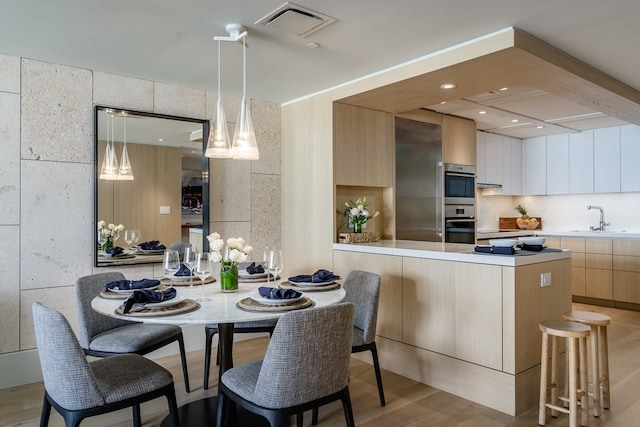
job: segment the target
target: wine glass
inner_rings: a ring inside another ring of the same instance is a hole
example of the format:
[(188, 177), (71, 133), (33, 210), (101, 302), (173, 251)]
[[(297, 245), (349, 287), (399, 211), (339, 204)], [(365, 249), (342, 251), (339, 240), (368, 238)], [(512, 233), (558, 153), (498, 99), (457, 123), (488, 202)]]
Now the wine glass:
[(278, 276), (278, 275), (283, 269), (283, 259), (281, 250), (274, 249), (270, 251), (267, 268), (270, 274), (274, 277), (275, 282)]
[(196, 300), (198, 301), (209, 301), (210, 299), (204, 297), (204, 288), (205, 280), (211, 275), (212, 271), (212, 265), (209, 253), (204, 252), (196, 254), (196, 260), (194, 269), (195, 273), (200, 279), (202, 283), (202, 290), (201, 297)]
[(131, 248), (130, 246), (131, 244), (134, 240), (134, 230), (125, 230), (125, 232), (124, 239), (127, 244), (127, 249), (130, 250)]
[[(180, 260), (178, 251), (169, 249), (164, 251), (163, 265), (164, 269), (169, 279), (179, 270), (180, 266)], [(171, 281), (169, 286), (172, 286)]]
[(98, 242), (100, 245), (100, 250), (103, 250), (103, 247), (106, 242), (107, 242), (108, 238), (101, 230), (97, 232), (98, 236)]
[(194, 268), (196, 264), (198, 254), (197, 249), (190, 246), (185, 247), (183, 262), (186, 265), (190, 272), (190, 288), (193, 289), (193, 280)]
[(141, 238), (141, 232), (139, 228), (135, 228), (137, 229), (133, 229), (133, 239), (136, 245), (136, 247), (138, 243)]
[[(266, 270), (268, 266), (269, 255), (270, 251), (268, 246), (265, 246), (264, 250), (263, 251), (262, 259), (261, 263)], [(269, 274), (267, 274), (267, 286), (269, 286)]]

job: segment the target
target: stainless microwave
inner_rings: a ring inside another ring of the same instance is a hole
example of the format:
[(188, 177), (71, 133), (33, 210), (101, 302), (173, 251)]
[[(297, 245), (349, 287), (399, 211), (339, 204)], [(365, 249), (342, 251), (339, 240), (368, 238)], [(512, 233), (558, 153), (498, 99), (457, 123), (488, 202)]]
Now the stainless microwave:
[(444, 205), (475, 205), (475, 167), (467, 165), (444, 164)]

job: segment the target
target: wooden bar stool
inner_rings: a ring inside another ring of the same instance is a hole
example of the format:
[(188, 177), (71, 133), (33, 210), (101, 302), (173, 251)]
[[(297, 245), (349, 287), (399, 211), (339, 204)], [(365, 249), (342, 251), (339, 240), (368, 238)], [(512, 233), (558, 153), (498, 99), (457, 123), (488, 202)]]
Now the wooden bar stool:
[(601, 408), (610, 409), (610, 397), (608, 351), (607, 327), (611, 322), (611, 318), (606, 315), (594, 312), (580, 311), (572, 311), (564, 314), (564, 319), (570, 321), (577, 322), (591, 327), (590, 342), (591, 340), (591, 367), (593, 382), (593, 387), (592, 394), (594, 401), (594, 416), (599, 417), (601, 413)]
[[(587, 381), (587, 374), (586, 370), (587, 362), (586, 340), (591, 331), (590, 327), (580, 323), (563, 320), (542, 321), (539, 325), (542, 335), (541, 370), (539, 411), (539, 425), (546, 425), (547, 415), (546, 408), (551, 408), (551, 416), (556, 416), (558, 412), (569, 414), (569, 427), (577, 427), (578, 400), (580, 400), (581, 412), (581, 426), (588, 426), (589, 419)], [(568, 399), (558, 396), (558, 373), (559, 349), (557, 338), (565, 338), (567, 343), (568, 363), (566, 367), (569, 372)], [(551, 383), (548, 384), (549, 338), (551, 338), (552, 347), (551, 362)], [(569, 405), (568, 409), (563, 406), (558, 405), (558, 400), (567, 401)], [(549, 390), (551, 391), (550, 402), (546, 402)]]

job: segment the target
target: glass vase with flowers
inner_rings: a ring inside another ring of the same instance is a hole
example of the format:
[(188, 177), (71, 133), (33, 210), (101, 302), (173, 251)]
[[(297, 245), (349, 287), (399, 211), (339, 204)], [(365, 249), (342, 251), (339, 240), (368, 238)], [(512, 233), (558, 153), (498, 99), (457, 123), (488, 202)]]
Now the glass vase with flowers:
[(118, 224), (118, 225), (111, 223), (107, 225), (104, 220), (100, 220), (97, 225), (98, 237), (98, 242), (100, 243), (102, 251), (105, 251), (109, 248), (113, 247), (120, 234), (125, 228), (122, 224)]
[(221, 237), (219, 233), (215, 232), (207, 236), (209, 243), (211, 260), (220, 264), (220, 284), (222, 292), (236, 292), (238, 289), (238, 264), (247, 260), (253, 250), (252, 246), (246, 244), (245, 240), (241, 237), (227, 239), (225, 247), (225, 242)]
[(345, 202), (345, 206), (343, 210), (338, 210), (337, 212), (349, 220), (349, 228), (353, 228), (353, 233), (361, 233), (366, 226), (368, 220), (373, 219), (379, 215), (378, 211), (372, 214), (371, 215), (367, 209), (369, 205), (366, 197), (358, 198), (355, 202), (351, 201)]

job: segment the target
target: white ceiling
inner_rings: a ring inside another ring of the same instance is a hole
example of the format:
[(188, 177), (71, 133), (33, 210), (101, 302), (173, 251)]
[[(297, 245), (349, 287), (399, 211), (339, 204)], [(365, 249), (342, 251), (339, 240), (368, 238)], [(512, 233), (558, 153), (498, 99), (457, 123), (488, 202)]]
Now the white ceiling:
[[(225, 26), (229, 23), (240, 23), (247, 27), (248, 96), (256, 99), (284, 103), (511, 26), (521, 29), (634, 88), (640, 90), (640, 57), (637, 46), (640, 35), (640, 0), (620, 0), (608, 2), (600, 0), (399, 0), (296, 0), (298, 4), (334, 18), (335, 22), (306, 37), (301, 37), (255, 23), (283, 4), (284, 0), (128, 0), (99, 1), (95, 0), (0, 0), (0, 53), (163, 82), (216, 92), (216, 43), (212, 38), (226, 35)], [(513, 124), (505, 110), (518, 112), (526, 118), (541, 121), (562, 117), (592, 115), (590, 121), (568, 120), (555, 124), (571, 129), (618, 124), (617, 119), (605, 117), (549, 94), (523, 87), (495, 97), (483, 94), (442, 107), (430, 106), (425, 107), (464, 116), (473, 115), (480, 128), (517, 136), (517, 131), (497, 128)], [(222, 43), (222, 94), (241, 95), (241, 45), (234, 43)], [(490, 105), (493, 119), (478, 119), (476, 103)], [(311, 41), (320, 45), (316, 48), (306, 47)]]

